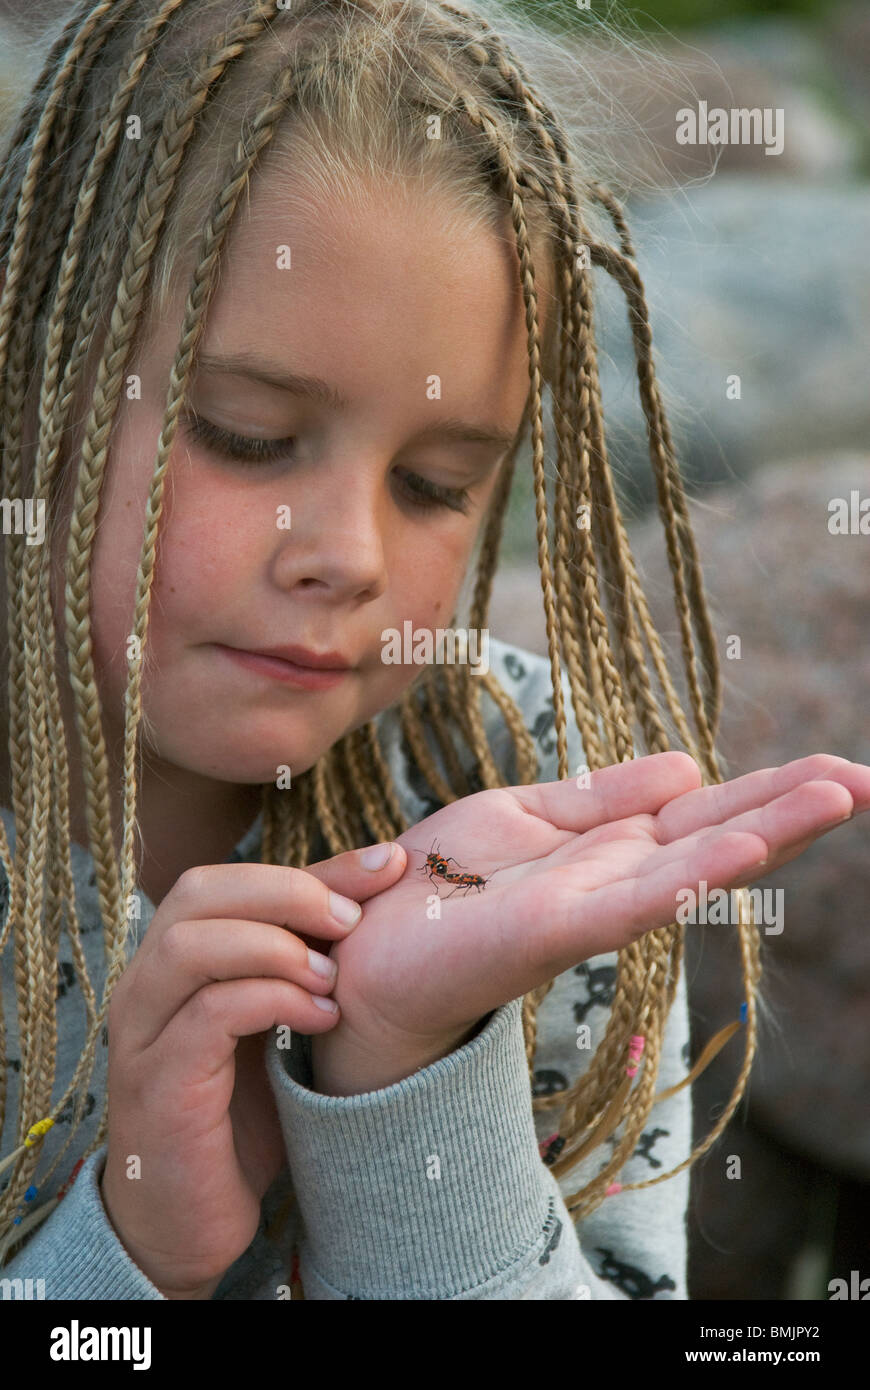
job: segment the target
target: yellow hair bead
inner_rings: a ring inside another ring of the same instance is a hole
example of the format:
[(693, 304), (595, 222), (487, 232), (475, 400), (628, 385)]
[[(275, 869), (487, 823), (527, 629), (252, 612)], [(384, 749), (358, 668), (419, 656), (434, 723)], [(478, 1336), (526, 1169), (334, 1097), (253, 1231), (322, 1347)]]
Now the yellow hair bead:
[(49, 1117), (39, 1121), (31, 1127), (25, 1140), (25, 1147), (32, 1147), (36, 1142), (40, 1138), (54, 1125), (55, 1121)]

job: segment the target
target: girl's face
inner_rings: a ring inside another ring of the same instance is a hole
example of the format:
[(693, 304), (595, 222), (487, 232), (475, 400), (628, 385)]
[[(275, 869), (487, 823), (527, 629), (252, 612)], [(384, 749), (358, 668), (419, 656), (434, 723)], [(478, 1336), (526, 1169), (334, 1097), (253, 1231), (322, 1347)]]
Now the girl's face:
[[(273, 782), (283, 764), (301, 774), (340, 738), (395, 701), (421, 668), (384, 663), (382, 631), (447, 628), (504, 454), (522, 419), (529, 388), (525, 322), (516, 251), (510, 239), (469, 227), (437, 198), (424, 198), (394, 186), (371, 186), (353, 209), (338, 200), (298, 203), (261, 185), (233, 229), (200, 343), (186, 407), (220, 431), (263, 441), (288, 441), (272, 461), (225, 458), (219, 444), (192, 435), (183, 411), (171, 452), (160, 519), (142, 691), (153, 734), (152, 758), (208, 778), (237, 783)], [(184, 305), (178, 301), (126, 369), (124, 394), (116, 419), (94, 550), (91, 588), (94, 651), (104, 718), (115, 741), (121, 737), (138, 563), (149, 489)], [(257, 650), (286, 644), (340, 654), (350, 667), (331, 689), (311, 691), (244, 667), (223, 649)], [(427, 482), (457, 498), (467, 489), (467, 510), (420, 501)], [(259, 373), (319, 381), (313, 386), (266, 384)], [(486, 442), (463, 437), (474, 431), (503, 436)], [(56, 586), (57, 617), (62, 626), (63, 583)]]

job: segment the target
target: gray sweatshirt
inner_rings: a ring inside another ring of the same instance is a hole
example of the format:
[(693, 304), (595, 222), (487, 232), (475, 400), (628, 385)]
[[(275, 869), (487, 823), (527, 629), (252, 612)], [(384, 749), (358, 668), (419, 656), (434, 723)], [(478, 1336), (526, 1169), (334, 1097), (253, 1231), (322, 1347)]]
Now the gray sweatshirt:
[[(557, 1129), (559, 1110), (533, 1112), (532, 1100), (573, 1083), (587, 1068), (607, 1025), (615, 988), (617, 955), (593, 957), (561, 975), (541, 1006), (532, 1086), (526, 1063), (519, 997), (494, 1010), (472, 1041), (399, 1082), (377, 1091), (349, 1097), (324, 1096), (312, 1090), (309, 1039), (294, 1033), (290, 1049), (264, 1044), (264, 1059), (286, 1142), (287, 1165), (264, 1197), (260, 1227), (247, 1251), (228, 1269), (212, 1298), (250, 1300), (290, 1298), (287, 1274), (295, 1250), (306, 1299), (469, 1300), (492, 1299), (686, 1299), (687, 1171), (648, 1189), (610, 1194), (593, 1214), (575, 1225), (563, 1201), (598, 1173), (623, 1129), (558, 1181), (542, 1160), (545, 1142)], [(89, 1157), (52, 1213), (12, 1250), (0, 1273), (0, 1297), (26, 1297), (28, 1286), (47, 1299), (158, 1300), (163, 1296), (130, 1257), (108, 1220), (98, 1186), (106, 1156), (105, 1144)], [(558, 779), (549, 661), (490, 638), (490, 668), (523, 712), (539, 758), (539, 782)], [(689, 1087), (654, 1108), (640, 1142), (618, 1178), (624, 1184), (653, 1178), (682, 1162), (692, 1147)], [(57, 998), (58, 1046), (54, 1096), (62, 1095), (79, 1057), (85, 1034), (85, 1011), (66, 936), (62, 935)], [(94, 866), (89, 852), (71, 845), (78, 909), (89, 973), (99, 1000), (106, 972)], [(399, 717), (393, 707), (378, 718), (379, 732), (410, 825), (433, 813), (440, 805), (402, 752)], [(104, 1028), (87, 1094), (86, 1117), (59, 1168), (26, 1208), (28, 1212), (54, 1196), (95, 1132), (106, 1090), (107, 1033)], [(20, 1069), (11, 941), (0, 960), (5, 1015), (10, 1032), (6, 1125), (0, 1137), (0, 1158), (20, 1143), (13, 1129)], [(683, 976), (667, 1022), (657, 1092), (684, 1078), (689, 1064), (687, 1004)], [(481, 701), (494, 753), (511, 785), (516, 784), (511, 740), (491, 699)], [(70, 1132), (70, 1105), (44, 1139), (37, 1183)], [(262, 819), (259, 815), (227, 862), (258, 861)], [(571, 776), (585, 762), (564, 678)], [(142, 917), (127, 949), (131, 958), (156, 909), (140, 890)], [(0, 923), (5, 919), (9, 888), (0, 865)], [(15, 823), (9, 809), (0, 809), (13, 848)], [(286, 1215), (289, 1173), (297, 1196)]]

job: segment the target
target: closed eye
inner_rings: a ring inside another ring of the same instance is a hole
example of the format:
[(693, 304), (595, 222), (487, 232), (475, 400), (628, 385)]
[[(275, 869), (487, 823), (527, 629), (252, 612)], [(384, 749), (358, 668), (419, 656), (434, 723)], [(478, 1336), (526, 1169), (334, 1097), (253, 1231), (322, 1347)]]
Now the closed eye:
[(202, 443), (222, 456), (241, 462), (270, 462), (287, 456), (295, 442), (293, 437), (285, 439), (261, 439), (238, 436), (222, 429), (192, 412), (186, 419), (185, 427), (190, 439)]
[[(194, 412), (183, 415), (185, 432), (192, 441), (201, 443), (221, 457), (243, 464), (264, 464), (287, 459), (294, 449), (295, 437), (280, 439), (261, 439), (235, 435), (213, 424)], [(452, 488), (437, 484), (422, 476), (406, 470), (399, 470), (396, 475), (404, 481), (404, 495), (411, 505), (423, 511), (439, 508), (447, 508), (467, 515), (471, 504), (469, 488)]]

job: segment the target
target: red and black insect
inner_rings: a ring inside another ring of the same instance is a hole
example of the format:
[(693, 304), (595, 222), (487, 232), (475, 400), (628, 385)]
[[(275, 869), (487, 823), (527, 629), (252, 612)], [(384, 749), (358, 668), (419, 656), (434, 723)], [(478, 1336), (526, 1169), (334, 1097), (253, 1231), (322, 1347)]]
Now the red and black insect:
[[(465, 887), (467, 893), (472, 887), (481, 892), (493, 875), (499, 872), (498, 868), (486, 876), (466, 871), (453, 856), (445, 858), (436, 850), (437, 842), (433, 842), (433, 848), (426, 857), (426, 862), (419, 870), (436, 883), (438, 878), (455, 886), (453, 892)], [(448, 870), (451, 863), (457, 864), (461, 872), (453, 873)], [(418, 849), (417, 853), (424, 853)], [(447, 894), (448, 898), (454, 894)]]

